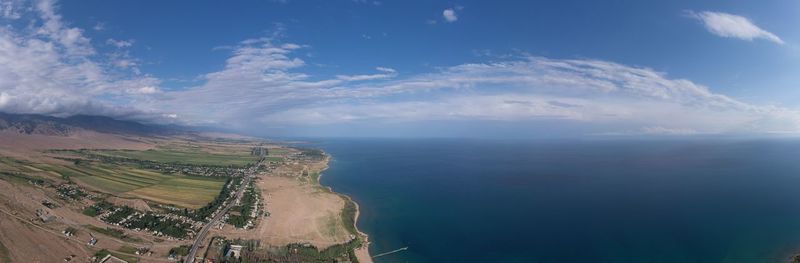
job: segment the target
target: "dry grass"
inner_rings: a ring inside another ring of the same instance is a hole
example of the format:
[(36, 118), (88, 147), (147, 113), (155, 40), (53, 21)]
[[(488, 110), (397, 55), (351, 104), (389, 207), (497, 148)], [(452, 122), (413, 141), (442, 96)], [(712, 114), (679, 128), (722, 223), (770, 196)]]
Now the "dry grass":
[(266, 201), (266, 206), (270, 216), (264, 220), (253, 230), (248, 231), (234, 230), (226, 230), (225, 235), (231, 237), (256, 238), (269, 245), (282, 246), (287, 244), (308, 242), (320, 248), (324, 248), (336, 244), (344, 243), (350, 240), (350, 236), (340, 216), (346, 202), (338, 195), (327, 191), (313, 184), (304, 183), (293, 177), (264, 176), (256, 183)]
[[(56, 229), (63, 229), (57, 221), (46, 224), (42, 224), (34, 220), (28, 220), (34, 217), (34, 211), (42, 207), (40, 201), (47, 197), (41, 188), (33, 187), (26, 183), (16, 183), (0, 180), (0, 241), (5, 247), (5, 251), (0, 251), (0, 262), (60, 262), (66, 255), (75, 254), (79, 256), (79, 262), (89, 259), (90, 252), (82, 243), (72, 240), (67, 240), (56, 230), (47, 230), (48, 227), (56, 227)], [(55, 215), (60, 217), (69, 212), (62, 208), (55, 210), (48, 210)]]
[(67, 137), (61, 136), (53, 136), (21, 134), (9, 131), (0, 131), (0, 155), (10, 156), (15, 158), (31, 160), (43, 160), (47, 159), (41, 152), (42, 150), (53, 149), (78, 149), (83, 148), (106, 149), (123, 149), (146, 150), (153, 146), (140, 138), (98, 133), (87, 131), (83, 131)]

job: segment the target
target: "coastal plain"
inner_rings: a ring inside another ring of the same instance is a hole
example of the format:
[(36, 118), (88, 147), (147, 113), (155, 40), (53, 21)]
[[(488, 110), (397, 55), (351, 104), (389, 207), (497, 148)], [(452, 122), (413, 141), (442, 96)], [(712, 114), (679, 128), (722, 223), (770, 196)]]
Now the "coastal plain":
[[(299, 148), (258, 139), (216, 134), (143, 135), (111, 134), (82, 130), (68, 134), (27, 134), (11, 130), (2, 130), (0, 141), (0, 262), (53, 262), (57, 261), (98, 262), (107, 256), (126, 262), (172, 262), (186, 259), (187, 252), (197, 238), (202, 238), (194, 262), (245, 260), (249, 262), (304, 262), (310, 260), (321, 262), (372, 262), (366, 251), (366, 236), (355, 228), (355, 211), (351, 200), (320, 185), (318, 180), (331, 158), (320, 150)], [(197, 234), (206, 223), (213, 226), (207, 239)], [(232, 207), (218, 222), (210, 219), (224, 207)], [(245, 184), (246, 177), (253, 178), (253, 183)], [(248, 248), (239, 252), (239, 244)]]

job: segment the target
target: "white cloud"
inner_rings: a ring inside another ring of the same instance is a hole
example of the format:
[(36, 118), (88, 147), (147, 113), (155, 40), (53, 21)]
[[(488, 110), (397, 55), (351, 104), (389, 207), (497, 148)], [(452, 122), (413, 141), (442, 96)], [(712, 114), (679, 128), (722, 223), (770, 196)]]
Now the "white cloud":
[(95, 31), (101, 31), (105, 30), (105, 23), (99, 22), (98, 23), (97, 22), (93, 28)]
[(114, 60), (112, 63), (116, 66), (122, 68), (127, 68), (131, 67), (136, 66), (136, 62), (133, 61), (129, 59), (117, 59), (119, 60)]
[(54, 0), (39, 0), (34, 7), (38, 12), (43, 25), (36, 30), (39, 35), (47, 36), (51, 40), (58, 42), (65, 50), (67, 56), (85, 56), (95, 54), (95, 50), (91, 45), (89, 39), (83, 35), (83, 30), (79, 28), (71, 27), (66, 26), (61, 19), (60, 15), (56, 13), (56, 6)]
[(450, 8), (446, 9), (445, 9), (442, 14), (446, 22), (454, 22), (458, 20), (458, 18), (454, 9)]
[(642, 128), (642, 132), (645, 134), (662, 135), (686, 135), (699, 134), (696, 130), (688, 128), (670, 128), (659, 126), (651, 126)]
[(791, 109), (749, 104), (712, 91), (708, 88), (688, 80), (670, 78), (664, 73), (647, 68), (633, 67), (607, 61), (584, 59), (554, 59), (531, 56), (511, 58), (499, 62), (464, 64), (443, 68), (435, 72), (398, 78), (394, 69), (382, 67), (375, 68), (382, 73), (366, 75), (339, 75), (328, 78), (301, 73), (307, 63), (293, 56), (293, 50), (262, 40), (235, 48), (224, 70), (206, 75), (208, 83), (183, 91), (166, 93), (167, 101), (160, 101), (160, 105), (170, 105), (162, 111), (172, 112), (198, 123), (223, 123), (237, 125), (303, 126), (319, 124), (353, 123), (408, 122), (439, 120), (484, 120), (518, 122), (522, 123), (543, 120), (561, 120), (605, 127), (641, 127), (642, 132), (657, 133), (716, 133), (741, 132), (800, 131), (800, 113)]
[(336, 78), (343, 81), (360, 81), (373, 80), (393, 78), (397, 75), (395, 70), (391, 68), (383, 67), (376, 67), (376, 70), (383, 72), (378, 74), (358, 75), (337, 75)]
[(153, 86), (142, 86), (144, 87), (129, 89), (128, 91), (129, 93), (138, 94), (152, 94), (160, 92), (160, 91), (157, 87)]
[(396, 70), (392, 68), (384, 67), (379, 67), (381, 66), (377, 67), (376, 66), (376, 70), (383, 72), (390, 73), (396, 73)]
[(699, 13), (689, 12), (690, 17), (700, 20), (708, 31), (718, 36), (732, 38), (736, 38), (751, 41), (754, 39), (762, 39), (781, 44), (785, 43), (776, 35), (757, 26), (749, 19), (742, 16), (719, 12), (704, 11)]
[(114, 46), (118, 48), (124, 48), (133, 46), (134, 40), (130, 39), (131, 40), (118, 40), (112, 38), (108, 39), (107, 38), (106, 44)]
[(0, 92), (0, 107), (4, 107), (8, 104), (11, 99), (9, 94), (5, 92)]
[(0, 106), (0, 111), (57, 115), (90, 114), (106, 115), (115, 117), (148, 118), (152, 115), (152, 109), (142, 109), (135, 106), (141, 100), (146, 99), (138, 95), (132, 97), (128, 96), (128, 91), (138, 87), (149, 86), (158, 87), (160, 80), (147, 76), (134, 76), (125, 71), (111, 70), (113, 62), (105, 62), (91, 44), (91, 40), (83, 34), (83, 29), (68, 26), (61, 18), (53, 1), (43, 0), (31, 3), (27, 2), (22, 8), (33, 21), (27, 27), (17, 28), (10, 26), (0, 28), (0, 92), (3, 102)]
[(12, 20), (21, 18), (22, 14), (22, 0), (0, 0), (0, 17), (7, 19), (12, 19)]

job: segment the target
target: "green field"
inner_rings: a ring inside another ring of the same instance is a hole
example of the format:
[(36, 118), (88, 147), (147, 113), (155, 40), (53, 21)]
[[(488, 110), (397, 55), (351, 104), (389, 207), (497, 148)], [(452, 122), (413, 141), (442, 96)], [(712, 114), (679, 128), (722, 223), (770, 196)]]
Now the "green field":
[(111, 228), (104, 228), (98, 227), (91, 225), (83, 225), (88, 229), (97, 233), (100, 234), (116, 238), (122, 240), (122, 241), (139, 243), (144, 241), (142, 239), (135, 237), (131, 237), (125, 234), (123, 230)]
[[(206, 177), (167, 175), (152, 171), (122, 165), (104, 164), (95, 162), (76, 165), (66, 165), (35, 163), (0, 157), (0, 171), (42, 175), (47, 174), (52, 176), (81, 182), (98, 190), (122, 197), (139, 198), (156, 202), (194, 209), (202, 207), (212, 201), (220, 192), (225, 182), (225, 178), (217, 177)], [(15, 180), (26, 183), (28, 177), (36, 179), (42, 177), (32, 176), (6, 176), (10, 180)]]
[(123, 197), (137, 198), (194, 209), (202, 207), (214, 199), (219, 193), (225, 182), (225, 178), (164, 175), (159, 173), (126, 166), (94, 163), (90, 165), (73, 165), (67, 166), (45, 165), (35, 165), (41, 169), (55, 172), (63, 176), (68, 175), (71, 179), (79, 181), (102, 191)]
[(137, 248), (131, 246), (123, 245), (122, 247), (117, 250), (120, 252), (130, 254), (135, 254), (135, 253), (137, 250)]
[(266, 161), (271, 162), (279, 162), (283, 160), (283, 158), (282, 157), (278, 157), (268, 156), (267, 158), (266, 156)]
[(270, 157), (271, 156), (282, 156), (291, 153), (292, 151), (288, 149), (284, 148), (270, 148), (268, 149)]
[(11, 158), (3, 156), (0, 156), (0, 171), (11, 172), (40, 172), (41, 170), (35, 167), (33, 167), (31, 163), (24, 161)]
[(97, 151), (94, 153), (112, 156), (168, 163), (176, 163), (200, 165), (231, 166), (243, 167), (256, 162), (256, 157), (249, 154), (249, 152), (243, 153), (210, 153), (199, 150), (191, 151), (182, 151), (162, 149), (156, 150), (135, 151), (131, 150), (109, 150)]
[(355, 226), (357, 208), (355, 202), (347, 196), (342, 196), (345, 200), (345, 206), (341, 214), (341, 218), (343, 222), (345, 227), (349, 233), (357, 236), (358, 232)]

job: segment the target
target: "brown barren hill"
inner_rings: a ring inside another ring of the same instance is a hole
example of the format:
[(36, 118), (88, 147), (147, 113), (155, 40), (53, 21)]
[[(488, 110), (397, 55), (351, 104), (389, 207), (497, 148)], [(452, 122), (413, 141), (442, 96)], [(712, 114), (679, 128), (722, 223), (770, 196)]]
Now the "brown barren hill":
[(38, 203), (45, 198), (42, 192), (23, 186), (19, 186), (0, 180), (0, 241), (3, 245), (5, 255), (0, 255), (0, 259), (6, 257), (13, 262), (59, 262), (71, 255), (77, 255), (80, 263), (88, 260), (91, 254), (79, 240), (66, 238), (57, 231), (49, 228), (36, 219), (35, 210), (42, 206)]
[(151, 148), (152, 145), (135, 137), (129, 137), (122, 135), (100, 133), (91, 131), (78, 131), (68, 136), (32, 134), (26, 134), (8, 130), (2, 130), (0, 133), (0, 155), (14, 157), (24, 159), (30, 159), (42, 155), (41, 152), (48, 149), (79, 149), (83, 148), (104, 149), (129, 149), (142, 150)]

